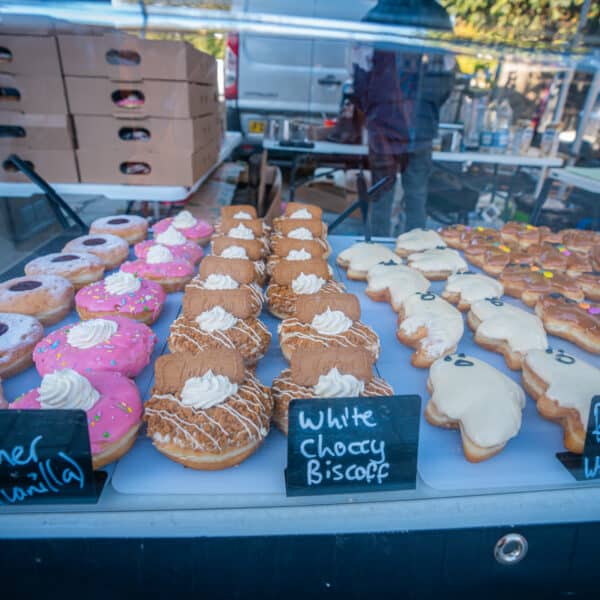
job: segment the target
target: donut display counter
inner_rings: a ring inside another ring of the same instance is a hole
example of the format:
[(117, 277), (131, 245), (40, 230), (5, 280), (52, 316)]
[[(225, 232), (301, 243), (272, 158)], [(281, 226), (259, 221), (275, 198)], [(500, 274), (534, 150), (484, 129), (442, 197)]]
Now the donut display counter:
[[(580, 544), (595, 532), (600, 490), (595, 482), (577, 482), (555, 456), (564, 449), (562, 428), (539, 415), (532, 397), (514, 396), (520, 420), (517, 431), (509, 431), (500, 452), (472, 463), (459, 430), (435, 426), (426, 414), (431, 392), (460, 395), (484, 385), (488, 401), (502, 400), (521, 386), (521, 372), (509, 369), (504, 354), (481, 347), (469, 327), (461, 321), (450, 360), (442, 371), (420, 367), (414, 344), (398, 335), (399, 320), (393, 305), (404, 301), (392, 293), (378, 293), (381, 268), (398, 270), (390, 279), (406, 277), (395, 239), (379, 239), (377, 252), (355, 252), (358, 238), (329, 235), (331, 280), (357, 298), (360, 306), (348, 308), (380, 341), (373, 373), (398, 394), (420, 394), (422, 401), (416, 490), (308, 497), (285, 497), (286, 437), (274, 426), (259, 448), (236, 467), (213, 471), (191, 469), (159, 451), (142, 431), (128, 453), (105, 468), (109, 477), (96, 505), (0, 506), (0, 530), (7, 546), (22, 558), (28, 539), (41, 539), (42, 554), (50, 541), (65, 555), (92, 547), (103, 564), (115, 564), (98, 545), (105, 539), (130, 538), (119, 546), (123, 552), (137, 553), (130, 540), (144, 540), (155, 551), (181, 560), (180, 542), (187, 540), (196, 553), (204, 553), (217, 544), (236, 557), (254, 551), (264, 558), (264, 568), (275, 568), (274, 547), (314, 569), (317, 556), (300, 558), (302, 539), (312, 551), (329, 556), (331, 544), (344, 543), (342, 553), (349, 564), (358, 564), (349, 554), (359, 552), (361, 562), (372, 566), (376, 558), (364, 556), (364, 544), (377, 543), (399, 552), (408, 547), (417, 562), (431, 553), (456, 548), (482, 569), (499, 569), (500, 582), (512, 582), (511, 554), (501, 549), (509, 542), (524, 564), (534, 563), (532, 580), (548, 589), (553, 580), (546, 569), (564, 569), (565, 556), (585, 554)], [(146, 402), (155, 383), (153, 363), (166, 352), (170, 325), (181, 315), (183, 292), (167, 294), (162, 311), (151, 327), (157, 339), (147, 366), (134, 378), (142, 400)], [(256, 368), (256, 379), (268, 387), (288, 366), (278, 342), (280, 321), (264, 309), (260, 317), (272, 339)], [(4, 381), (4, 395), (11, 400), (40, 384), (40, 376), (31, 368)], [(402, 285), (426, 296), (440, 298), (454, 289), (443, 281), (430, 281), (411, 273)], [(548, 345), (554, 353), (597, 364), (597, 357), (570, 342), (548, 335)], [(586, 583), (585, 556), (570, 567), (569, 576)], [(62, 328), (77, 321), (75, 313), (47, 329), (60, 341)], [(417, 565), (404, 572), (407, 579), (425, 586), (423, 569)], [(534, 313), (520, 301), (504, 295), (499, 303)], [(552, 558), (547, 557), (545, 547), (551, 538), (562, 542)], [(231, 589), (257, 575), (241, 569)], [(465, 565), (440, 556), (437, 564), (451, 565), (460, 571)], [(443, 331), (451, 337), (453, 313), (445, 316)], [(361, 585), (355, 577), (338, 582), (342, 589)], [(506, 430), (503, 413), (495, 417), (499, 428)], [(461, 362), (471, 358), (470, 369), (461, 369)], [(151, 558), (143, 569), (155, 568), (157, 563)], [(408, 263), (425, 267), (410, 254)], [(460, 293), (455, 290), (453, 300), (460, 306)], [(539, 560), (543, 562), (543, 576), (536, 569)], [(465, 300), (469, 293), (456, 283)], [(496, 297), (498, 288), (492, 285), (489, 293)], [(307, 585), (319, 587), (319, 582), (309, 579)], [(482, 271), (471, 265), (474, 278)], [(43, 356), (46, 365), (57, 357)], [(456, 312), (466, 323), (467, 313)], [(269, 551), (264, 544), (265, 536), (269, 536)], [(587, 548), (596, 547), (590, 538)], [(214, 576), (206, 575), (214, 586)]]

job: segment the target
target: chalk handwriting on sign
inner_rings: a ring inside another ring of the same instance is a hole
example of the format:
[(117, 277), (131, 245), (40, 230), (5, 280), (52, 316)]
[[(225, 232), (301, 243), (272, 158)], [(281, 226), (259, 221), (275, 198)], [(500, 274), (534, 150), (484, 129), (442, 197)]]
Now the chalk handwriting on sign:
[(381, 490), (413, 488), (415, 484), (420, 400), (418, 396), (306, 400), (295, 400), (290, 406), (288, 445), (288, 467), (286, 472), (287, 494), (294, 495), (358, 492), (369, 492)]
[(0, 410), (0, 506), (11, 506), (27, 503), (93, 502), (97, 500), (96, 484), (92, 467), (86, 412), (78, 410)]
[(568, 452), (557, 453), (557, 457), (576, 479), (580, 481), (591, 480), (600, 478), (600, 395), (593, 398), (591, 403), (586, 434), (586, 438), (583, 455), (579, 455)]
[(85, 476), (83, 470), (77, 462), (62, 451), (58, 452), (55, 458), (40, 459), (37, 452), (37, 447), (43, 440), (43, 436), (39, 435), (33, 439), (28, 448), (21, 445), (16, 446), (9, 450), (0, 448), (0, 465), (7, 464), (12, 467), (22, 469), (25, 474), (25, 483), (19, 485), (7, 486), (0, 488), (0, 503), (15, 504), (35, 495), (54, 494), (60, 493), (61, 489), (68, 485), (73, 484), (83, 489), (85, 482)]

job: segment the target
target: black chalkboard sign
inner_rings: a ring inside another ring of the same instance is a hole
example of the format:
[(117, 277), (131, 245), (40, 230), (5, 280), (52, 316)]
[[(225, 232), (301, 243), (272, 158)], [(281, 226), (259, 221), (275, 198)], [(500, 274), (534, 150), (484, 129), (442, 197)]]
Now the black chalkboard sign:
[(401, 396), (293, 400), (289, 409), (288, 445), (288, 460), (286, 474), (286, 490), (288, 496), (352, 493), (410, 489), (415, 489), (421, 400), (419, 396)]
[(586, 438), (583, 455), (566, 452), (557, 453), (557, 457), (560, 461), (571, 473), (576, 480), (581, 481), (600, 479), (600, 394), (593, 397), (591, 403), (586, 434)]
[(98, 497), (97, 481), (93, 473), (86, 413), (82, 410), (0, 410), (0, 506), (11, 506), (29, 503), (51, 503), (96, 502)]

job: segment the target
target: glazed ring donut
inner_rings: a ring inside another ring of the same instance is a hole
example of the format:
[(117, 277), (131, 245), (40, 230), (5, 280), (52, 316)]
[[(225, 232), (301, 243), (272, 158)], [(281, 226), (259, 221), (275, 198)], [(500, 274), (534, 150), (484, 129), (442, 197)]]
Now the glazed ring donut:
[(101, 234), (97, 235), (86, 235), (78, 237), (72, 240), (65, 245), (62, 252), (87, 252), (96, 255), (104, 264), (107, 270), (116, 268), (125, 261), (129, 253), (129, 248), (128, 243), (121, 238), (111, 234)]
[(44, 325), (51, 325), (63, 319), (70, 311), (73, 305), (74, 289), (71, 283), (65, 278), (52, 275), (40, 275), (33, 277), (27, 276), (13, 279), (0, 283), (0, 312), (18, 313), (32, 316), (36, 318)]
[(94, 220), (90, 226), (90, 234), (94, 235), (111, 234), (120, 237), (130, 244), (134, 244), (143, 240), (147, 237), (148, 227), (147, 221), (142, 217), (134, 215), (116, 215), (101, 218)]
[(33, 364), (32, 353), (35, 346), (44, 335), (44, 328), (36, 318), (26, 315), (11, 313), (0, 313), (0, 376), (6, 378), (21, 372)]
[(63, 277), (71, 282), (75, 290), (80, 289), (86, 285), (93, 283), (102, 279), (104, 274), (105, 267), (103, 262), (95, 254), (80, 252), (82, 253), (54, 253), (39, 257), (26, 264), (24, 268), (25, 274), (29, 276), (46, 275), (55, 275)]

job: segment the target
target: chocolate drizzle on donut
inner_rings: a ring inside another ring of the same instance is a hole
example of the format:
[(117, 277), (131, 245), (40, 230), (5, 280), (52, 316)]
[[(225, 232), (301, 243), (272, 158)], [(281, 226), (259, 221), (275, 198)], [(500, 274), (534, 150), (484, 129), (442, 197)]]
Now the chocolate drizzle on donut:
[(0, 322), (0, 336), (6, 333), (7, 332), (9, 328), (7, 324), (2, 322)]
[(30, 280), (25, 280), (27, 281), (22, 281), (12, 285), (9, 288), (10, 291), (16, 292), (29, 291), (41, 287), (42, 283), (38, 281)]
[(124, 224), (129, 222), (129, 219), (125, 218), (114, 218), (107, 221), (108, 224), (113, 225), (119, 225)]
[(88, 246), (98, 246), (106, 243), (106, 239), (102, 238), (91, 238), (83, 241), (83, 245)]
[(62, 254), (60, 255), (55, 257), (50, 261), (53, 263), (68, 262), (76, 260), (80, 257), (77, 256), (72, 254)]

